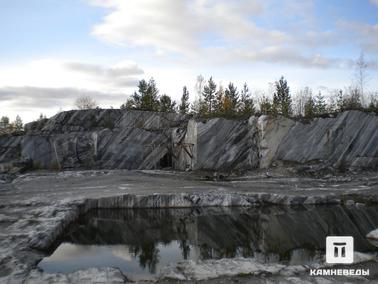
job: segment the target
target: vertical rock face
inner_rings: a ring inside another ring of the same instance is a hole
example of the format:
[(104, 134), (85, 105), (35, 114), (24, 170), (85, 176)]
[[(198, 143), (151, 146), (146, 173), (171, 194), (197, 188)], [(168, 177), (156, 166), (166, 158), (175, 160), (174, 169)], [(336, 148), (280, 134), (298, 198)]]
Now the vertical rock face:
[(283, 138), (287, 136), (288, 132), (293, 126), (296, 123), (292, 120), (287, 118), (282, 117), (274, 118), (264, 115), (259, 117), (257, 121), (257, 126), (259, 134), (259, 149), (260, 159), (259, 168), (266, 168), (270, 167), (272, 163), (278, 148)]
[(377, 115), (354, 111), (343, 112), (334, 118), (317, 118), (307, 124), (281, 117), (274, 118), (268, 116), (252, 117), (248, 120), (231, 120), (216, 118), (198, 121), (179, 114), (116, 110), (85, 110), (64, 112), (50, 119), (31, 123), (26, 126), (24, 136), (0, 136), (0, 170), (8, 168), (13, 164), (22, 161), (31, 161), (33, 168), (61, 169), (72, 168), (151, 169), (169, 167), (179, 170), (205, 170), (228, 171), (250, 170), (256, 168), (266, 168), (276, 164), (289, 163), (297, 165), (318, 163), (337, 168), (363, 167), (378, 168), (378, 119)]
[(318, 118), (307, 124), (296, 122), (288, 131), (281, 141), (274, 159), (301, 164), (312, 163), (324, 163), (337, 168), (344, 167), (357, 167), (376, 168), (378, 165), (378, 116), (357, 111), (350, 111), (339, 114), (336, 118)]
[(172, 113), (158, 113), (137, 111), (107, 110), (87, 110), (83, 111), (72, 111), (60, 113), (42, 124), (33, 123), (26, 125), (26, 135), (17, 137), (0, 137), (0, 163), (9, 162), (22, 158), (31, 160), (34, 168), (53, 168), (57, 169), (82, 167), (89, 168), (99, 167), (104, 168), (149, 169), (170, 166), (170, 160), (164, 157), (170, 153), (171, 132), (177, 127), (186, 127), (185, 116)]
[(188, 123), (187, 132), (181, 144), (180, 157), (180, 162), (176, 167), (181, 169), (190, 168), (196, 170), (222, 170), (226, 171), (231, 170), (249, 170), (258, 167), (258, 159), (257, 132), (255, 120), (244, 120), (240, 121), (232, 120), (228, 120), (221, 118), (216, 118), (197, 122), (192, 120)]

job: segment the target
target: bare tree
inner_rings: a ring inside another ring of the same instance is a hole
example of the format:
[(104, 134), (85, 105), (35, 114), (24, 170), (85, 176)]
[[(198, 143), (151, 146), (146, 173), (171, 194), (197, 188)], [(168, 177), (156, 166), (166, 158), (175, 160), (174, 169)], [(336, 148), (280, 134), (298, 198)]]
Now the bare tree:
[(23, 129), (23, 123), (21, 117), (18, 115), (17, 114), (15, 121), (13, 122), (14, 128), (17, 131), (22, 131)]
[(92, 97), (88, 96), (81, 96), (77, 98), (75, 102), (76, 107), (80, 110), (89, 109), (93, 109), (97, 107), (97, 103)]
[(205, 83), (205, 79), (202, 75), (198, 75), (196, 79), (195, 88), (196, 96), (191, 108), (193, 113), (199, 113), (203, 104), (202, 94)]
[(311, 96), (312, 98), (312, 91), (309, 87), (305, 87), (297, 92), (296, 96), (294, 97), (294, 101), (293, 105), (294, 113), (299, 116), (305, 116), (305, 106)]
[(364, 93), (368, 80), (368, 72), (367, 74), (368, 64), (364, 58), (364, 54), (362, 51), (361, 53), (355, 64), (355, 77), (357, 85), (358, 88), (360, 92), (362, 105), (364, 105), (365, 101), (364, 100)]

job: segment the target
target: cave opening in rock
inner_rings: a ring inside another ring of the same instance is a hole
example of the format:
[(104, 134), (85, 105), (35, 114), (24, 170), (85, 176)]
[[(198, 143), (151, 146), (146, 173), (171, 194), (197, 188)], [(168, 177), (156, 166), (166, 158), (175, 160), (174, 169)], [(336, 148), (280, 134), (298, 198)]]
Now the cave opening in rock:
[(172, 166), (172, 156), (170, 152), (167, 152), (160, 160), (159, 166), (161, 166), (159, 167), (163, 169), (166, 168), (171, 168)]
[[(44, 258), (37, 266), (45, 272), (71, 272), (92, 267), (116, 267), (133, 279), (147, 279), (155, 276), (171, 264), (191, 260), (195, 262), (213, 259), (252, 258), (264, 263), (277, 263), (295, 265), (304, 265), (319, 262), (324, 257), (325, 241), (329, 234), (355, 236), (355, 251), (375, 253), (378, 249), (362, 236), (378, 227), (378, 208), (374, 207), (359, 208), (355, 206), (350, 208), (335, 205), (329, 206), (286, 208), (272, 206), (251, 208), (193, 208), (171, 209), (110, 209), (92, 210), (82, 216), (68, 228), (54, 248), (52, 254)], [(369, 217), (361, 219), (361, 215)]]

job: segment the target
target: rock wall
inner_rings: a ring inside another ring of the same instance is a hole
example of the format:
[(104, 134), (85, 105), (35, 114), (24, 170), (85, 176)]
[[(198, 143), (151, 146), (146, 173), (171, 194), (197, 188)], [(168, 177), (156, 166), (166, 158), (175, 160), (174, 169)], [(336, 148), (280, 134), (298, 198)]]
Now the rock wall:
[(281, 140), (274, 159), (287, 162), (293, 162), (299, 164), (320, 163), (332, 166), (336, 168), (349, 168), (354, 167), (361, 168), (377, 168), (378, 164), (378, 116), (357, 111), (348, 111), (338, 115), (336, 118), (318, 118), (307, 124), (296, 122), (287, 132)]
[(155, 169), (170, 167), (179, 170), (189, 170), (241, 171), (282, 165), (301, 165), (316, 164), (336, 168), (378, 168), (378, 115), (356, 111), (347, 111), (333, 118), (317, 118), (310, 122), (305, 123), (281, 117), (274, 118), (269, 116), (253, 117), (247, 120), (230, 120), (219, 118), (196, 120), (180, 114), (117, 110), (85, 110), (63, 112), (49, 119), (26, 124), (24, 136), (0, 136), (0, 171), (29, 160), (33, 168), (61, 169), (68, 168)]
[(169, 160), (164, 158), (170, 151), (171, 132), (178, 127), (186, 127), (186, 117), (172, 113), (159, 113), (136, 111), (106, 110), (65, 111), (42, 123), (33, 123), (26, 125), (26, 132), (24, 136), (12, 137), (0, 137), (0, 163), (12, 162), (17, 159), (31, 160), (34, 168), (52, 168), (56, 169), (71, 168), (109, 168), (114, 169), (118, 168), (131, 169), (151, 169), (169, 166)]
[(190, 120), (187, 129), (186, 134), (181, 143), (177, 143), (176, 146), (179, 158), (177, 159), (176, 168), (182, 170), (189, 168), (195, 170), (215, 170), (219, 171), (236, 170), (250, 170), (258, 167), (259, 163), (258, 142), (258, 134), (256, 126), (256, 119), (237, 121), (218, 118), (201, 121)]

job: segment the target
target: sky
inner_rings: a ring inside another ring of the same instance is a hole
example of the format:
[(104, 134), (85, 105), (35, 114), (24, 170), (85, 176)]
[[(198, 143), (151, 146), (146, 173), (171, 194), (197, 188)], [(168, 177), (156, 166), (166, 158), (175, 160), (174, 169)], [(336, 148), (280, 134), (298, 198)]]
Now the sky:
[(38, 118), (41, 113), (49, 117), (63, 110), (73, 109), (75, 100), (82, 95), (92, 96), (102, 108), (112, 107), (117, 108), (135, 91), (139, 80), (154, 77), (161, 94), (168, 94), (176, 100), (180, 99), (183, 85), (188, 87), (192, 100), (195, 96), (195, 84), (197, 76), (201, 74), (207, 79), (212, 76), (217, 84), (225, 86), (231, 81), (241, 88), (245, 81), (255, 95), (271, 94), (271, 84), (282, 76), (286, 78), (293, 94), (308, 85), (315, 92), (321, 91), (326, 93), (355, 84), (355, 62), (362, 52), (368, 65), (368, 79), (365, 87), (368, 92), (378, 91), (378, 0), (233, 0), (11, 0), (0, 0), (0, 116), (7, 115), (13, 120), (18, 113), (26, 123)]

